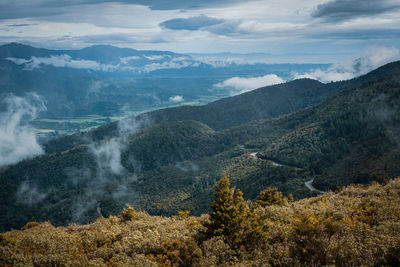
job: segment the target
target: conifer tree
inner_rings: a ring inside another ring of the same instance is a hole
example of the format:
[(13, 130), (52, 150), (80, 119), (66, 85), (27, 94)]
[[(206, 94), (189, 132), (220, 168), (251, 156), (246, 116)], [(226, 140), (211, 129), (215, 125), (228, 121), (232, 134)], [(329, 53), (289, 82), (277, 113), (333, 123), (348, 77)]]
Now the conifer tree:
[(229, 226), (230, 228), (232, 214), (233, 204), (233, 189), (229, 188), (230, 184), (229, 178), (225, 175), (218, 183), (216, 186), (216, 191), (214, 201), (210, 204), (213, 211), (210, 215), (210, 223), (206, 225), (208, 230), (207, 231), (207, 236), (216, 236), (221, 235), (228, 236), (230, 231)]
[(244, 202), (243, 194), (239, 188), (234, 192), (235, 188), (230, 188), (230, 182), (228, 177), (224, 176), (218, 183), (216, 186), (215, 198), (211, 205), (213, 210), (210, 214), (210, 222), (206, 223), (207, 230), (206, 234), (208, 238), (215, 236), (223, 236), (230, 247), (236, 250), (243, 248), (241, 247), (248, 249), (256, 247), (265, 247), (267, 239), (267, 232), (268, 228), (265, 222), (265, 218), (262, 218), (249, 209), (248, 205)]

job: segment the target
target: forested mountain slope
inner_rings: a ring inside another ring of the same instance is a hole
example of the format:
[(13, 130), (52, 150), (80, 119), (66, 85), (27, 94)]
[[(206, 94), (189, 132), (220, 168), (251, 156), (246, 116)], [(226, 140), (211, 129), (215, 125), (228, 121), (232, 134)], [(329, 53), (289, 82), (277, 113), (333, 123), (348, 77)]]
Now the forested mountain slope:
[[(308, 79), (302, 79), (278, 85), (264, 87), (237, 96), (226, 98), (201, 106), (184, 106), (159, 110), (143, 114), (135, 118), (131, 118), (129, 123), (141, 123), (145, 120), (149, 124), (171, 121), (194, 120), (199, 121), (207, 125), (216, 130), (226, 129), (244, 124), (254, 120), (268, 119), (298, 111), (309, 106), (315, 105), (321, 102), (325, 99), (347, 89), (356, 87), (366, 83), (376, 81), (383, 78), (400, 73), (400, 62), (393, 62), (377, 69), (363, 76), (346, 81), (324, 84), (314, 80)], [(86, 144), (91, 141), (99, 141), (113, 136), (118, 135), (118, 123), (111, 123), (98, 128), (86, 133), (80, 133), (53, 140), (44, 145), (46, 152), (62, 151), (80, 144)]]
[[(380, 77), (344, 91), (315, 106), (306, 108), (298, 112), (266, 120), (252, 121), (232, 128), (216, 131), (203, 123), (192, 120), (156, 123), (142, 117), (108, 125), (89, 133), (48, 143), (47, 154), (4, 169), (1, 173), (1, 184), (0, 209), (3, 215), (0, 224), (2, 230), (19, 227), (30, 220), (48, 220), (57, 225), (73, 222), (91, 222), (100, 214), (107, 215), (118, 213), (127, 202), (152, 214), (163, 215), (174, 214), (178, 210), (190, 210), (195, 214), (201, 214), (208, 210), (215, 182), (224, 174), (230, 175), (233, 184), (239, 186), (250, 200), (256, 198), (260, 191), (269, 186), (277, 187), (286, 195), (292, 193), (296, 199), (318, 194), (310, 191), (304, 186), (304, 182), (314, 179), (314, 185), (319, 189), (333, 189), (351, 183), (367, 183), (373, 180), (382, 181), (400, 174), (399, 132), (400, 74), (397, 61), (363, 77)], [(354, 84), (361, 83), (356, 79), (347, 82)], [(249, 152), (259, 152), (253, 157)]]
[(365, 83), (375, 81), (400, 72), (400, 66), (399, 62), (394, 62), (386, 65), (365, 75), (346, 81), (323, 84), (315, 80), (307, 79), (301, 79), (278, 85), (264, 87), (253, 91), (236, 96), (222, 99), (203, 106), (193, 107), (188, 106), (157, 110), (145, 115), (150, 117), (156, 122), (165, 121), (188, 120), (198, 120), (208, 125), (216, 130), (229, 128), (255, 120), (267, 119), (276, 117), (280, 115), (292, 113), (307, 107), (317, 104), (341, 91), (359, 86)]

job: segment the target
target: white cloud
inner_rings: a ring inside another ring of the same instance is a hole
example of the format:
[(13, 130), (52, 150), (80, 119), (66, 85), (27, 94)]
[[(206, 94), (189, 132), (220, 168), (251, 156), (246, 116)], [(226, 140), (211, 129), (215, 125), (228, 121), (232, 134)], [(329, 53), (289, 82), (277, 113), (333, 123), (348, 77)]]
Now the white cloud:
[(40, 97), (35, 94), (29, 94), (24, 98), (11, 95), (7, 97), (3, 100), (6, 105), (7, 109), (6, 111), (0, 114), (0, 167), (12, 164), (18, 163), (19, 161), (39, 155), (43, 153), (43, 151), (36, 139), (34, 131), (27, 126), (24, 122), (36, 119), (37, 113), (45, 109), (44, 103)]
[(283, 83), (286, 81), (274, 74), (268, 74), (268, 75), (256, 77), (247, 78), (239, 77), (234, 77), (226, 80), (221, 83), (213, 85), (218, 88), (229, 88), (233, 89), (231, 92), (232, 95), (239, 94), (253, 90), (262, 87), (277, 84)]
[(171, 102), (175, 102), (176, 103), (184, 101), (184, 98), (182, 96), (178, 95), (171, 97), (169, 97), (169, 101)]
[(108, 72), (119, 71), (129, 71), (141, 73), (147, 73), (158, 70), (165, 69), (179, 69), (191, 66), (194, 67), (199, 66), (200, 62), (195, 62), (189, 57), (172, 57), (168, 55), (157, 55), (143, 56), (148, 60), (152, 61), (166, 59), (165, 61), (146, 64), (140, 67), (135, 67), (129, 66), (129, 61), (133, 60), (142, 59), (138, 56), (126, 57), (120, 58), (121, 64), (114, 65), (110, 64), (102, 64), (96, 61), (90, 60), (73, 59), (67, 55), (53, 55), (49, 57), (32, 57), (28, 60), (20, 58), (9, 57), (5, 59), (13, 62), (18, 65), (24, 65), (26, 70), (33, 70), (46, 65), (50, 66), (92, 70)]
[(146, 64), (146, 65), (142, 67), (137, 69), (139, 72), (145, 72), (145, 73), (163, 69), (179, 69), (191, 66), (192, 64), (193, 66), (192, 62), (184, 61), (172, 62), (174, 61), (167, 61), (160, 63), (156, 63)]
[(146, 59), (154, 61), (161, 60), (167, 57), (168, 58), (171, 56), (167, 55), (151, 55), (149, 56), (144, 56)]
[(395, 61), (400, 60), (400, 52), (398, 48), (392, 47), (370, 47), (362, 53), (360, 58), (342, 63), (336, 63), (326, 70), (317, 69), (311, 72), (302, 74), (295, 74), (294, 77), (295, 79), (304, 78), (309, 78), (318, 80), (322, 82), (338, 81), (350, 79), (358, 76), (363, 75), (387, 63)]
[(124, 57), (120, 58), (120, 62), (125, 65), (129, 63), (129, 61), (134, 60), (139, 60), (142, 58), (139, 56), (131, 56), (129, 57)]
[(91, 144), (89, 147), (92, 153), (95, 157), (96, 161), (98, 165), (98, 170), (101, 174), (108, 172), (118, 175), (124, 172), (124, 168), (121, 163), (121, 145), (120, 140), (116, 138), (113, 138), (101, 144)]
[(50, 65), (56, 67), (64, 67), (82, 69), (88, 69), (100, 71), (114, 71), (119, 68), (119, 65), (99, 64), (101, 63), (91, 60), (83, 60), (77, 59), (79, 60), (73, 59), (67, 55), (55, 55), (48, 57), (32, 57), (28, 60), (17, 58), (8, 57), (6, 59), (11, 61), (18, 65), (24, 64), (26, 69), (31, 70), (39, 68), (43, 65)]

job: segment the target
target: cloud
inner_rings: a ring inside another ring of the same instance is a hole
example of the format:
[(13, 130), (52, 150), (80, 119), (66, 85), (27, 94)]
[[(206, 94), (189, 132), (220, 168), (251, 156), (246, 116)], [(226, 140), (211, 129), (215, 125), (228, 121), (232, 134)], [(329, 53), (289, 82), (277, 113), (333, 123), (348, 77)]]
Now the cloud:
[(125, 169), (121, 163), (121, 151), (122, 145), (118, 139), (112, 138), (106, 142), (99, 144), (91, 144), (89, 147), (92, 154), (94, 155), (98, 168), (99, 175), (103, 175), (103, 173), (109, 173), (117, 175), (121, 175)]
[(200, 168), (199, 167), (198, 165), (190, 161), (185, 161), (183, 162), (179, 162), (175, 164), (175, 167), (185, 172), (198, 172)]
[(286, 81), (274, 74), (268, 74), (268, 75), (256, 77), (247, 78), (239, 77), (234, 77), (226, 80), (221, 83), (213, 85), (218, 88), (229, 88), (233, 89), (231, 92), (232, 95), (244, 93), (261, 87), (277, 84), (283, 83)]
[(32, 93), (27, 95), (26, 97), (19, 97), (12, 95), (7, 96), (3, 101), (7, 110), (0, 114), (0, 167), (17, 163), (22, 160), (40, 155), (44, 153), (42, 149), (38, 143), (34, 131), (25, 123), (36, 118), (39, 112), (45, 110), (44, 101), (37, 95)]
[(166, 55), (152, 55), (148, 56), (144, 56), (145, 58), (149, 60), (156, 61), (161, 60), (165, 58), (169, 58), (172, 56)]
[(311, 72), (302, 74), (295, 74), (294, 77), (295, 79), (304, 78), (309, 78), (318, 80), (322, 82), (329, 82), (334, 81), (347, 80), (367, 73), (385, 64), (395, 61), (400, 60), (400, 50), (394, 47), (370, 47), (365, 50), (360, 58), (342, 63), (338, 63), (333, 65), (326, 70), (317, 69)]
[(30, 70), (34, 69), (39, 68), (43, 65), (50, 65), (56, 67), (64, 67), (82, 69), (89, 69), (99, 71), (115, 71), (119, 67), (118, 65), (102, 64), (98, 62), (91, 60), (79, 60), (73, 59), (67, 55), (53, 55), (49, 57), (33, 57), (29, 60), (22, 59), (18, 58), (8, 57), (6, 59), (11, 61), (18, 65), (25, 65), (25, 69)]
[(169, 97), (169, 101), (171, 102), (175, 102), (176, 103), (184, 101), (184, 98), (182, 96), (178, 95), (171, 97)]
[(338, 21), (343, 21), (360, 17), (367, 16), (372, 16), (396, 10), (400, 8), (400, 2), (393, 0), (365, 1), (367, 0), (334, 0), (329, 2), (318, 5), (316, 9), (312, 14), (312, 17), (317, 18), (321, 18), (324, 20), (333, 22)]
[(143, 59), (139, 56), (131, 56), (129, 57), (124, 57), (120, 58), (120, 62), (125, 65), (127, 65), (129, 62), (130, 61), (138, 60)]
[(151, 123), (147, 116), (143, 116), (139, 119), (132, 117), (124, 118), (118, 122), (118, 132), (117, 136), (110, 139), (99, 142), (91, 142), (88, 146), (91, 157), (94, 161), (95, 165), (92, 171), (86, 167), (80, 169), (70, 168), (66, 168), (65, 171), (69, 177), (71, 183), (77, 187), (82, 188), (82, 194), (76, 200), (73, 205), (74, 212), (73, 216), (74, 220), (79, 221), (90, 211), (97, 210), (101, 215), (101, 201), (110, 196), (115, 201), (124, 204), (135, 199), (135, 193), (130, 185), (137, 179), (137, 175), (140, 171), (140, 165), (131, 157), (123, 159), (123, 155), (126, 151), (129, 145), (129, 138), (138, 131)]
[(21, 203), (26, 205), (31, 206), (43, 200), (47, 195), (46, 193), (40, 192), (37, 186), (27, 181), (25, 181), (20, 184), (16, 193), (17, 200)]
[(397, 39), (400, 35), (400, 29), (373, 28), (368, 29), (347, 29), (343, 30), (335, 29), (328, 32), (324, 32), (312, 33), (307, 36), (310, 38), (337, 40), (370, 40)]
[[(24, 70), (33, 70), (48, 65), (48, 66), (59, 67), (82, 69), (107, 72), (122, 71), (128, 71), (140, 73), (147, 73), (163, 69), (179, 69), (189, 67), (197, 67), (201, 63), (193, 61), (190, 57), (183, 56), (177, 57), (173, 57), (169, 55), (151, 55), (140, 57), (136, 56), (120, 58), (122, 65), (103, 64), (96, 61), (90, 60), (73, 59), (67, 55), (53, 55), (49, 57), (32, 57), (28, 60), (21, 58), (8, 57), (6, 59), (13, 62), (18, 65), (24, 65)], [(150, 61), (162, 61), (160, 62), (150, 63), (139, 66), (130, 66), (129, 62), (133, 60), (137, 60), (140, 59), (146, 59)], [(165, 61), (161, 60), (165, 59)]]
[[(78, 0), (62, 1), (46, 0), (24, 1), (20, 1), (4, 0), (0, 5), (0, 19), (25, 18), (52, 16), (63, 14), (67, 12), (69, 7), (74, 7), (84, 5), (91, 5), (95, 6), (101, 4), (110, 2), (109, 0)], [(188, 10), (212, 7), (225, 7), (240, 2), (240, 0), (205, 0), (201, 1), (193, 0), (115, 0), (111, 2), (117, 3), (131, 5), (139, 5), (146, 6), (154, 10)]]
[(6, 26), (8, 27), (21, 27), (34, 26), (39, 24), (36, 23), (23, 23), (19, 24), (10, 24)]
[(133, 69), (128, 67), (127, 70), (131, 69), (132, 70), (136, 70), (139, 72), (147, 73), (152, 72), (157, 70), (168, 69), (180, 69), (185, 68), (191, 66), (196, 67), (194, 66), (198, 66), (199, 63), (195, 63), (188, 61), (174, 62), (176, 61), (164, 61), (166, 62), (159, 63), (155, 63), (147, 64), (142, 67)]
[(199, 30), (203, 28), (219, 24), (224, 22), (226, 20), (214, 18), (203, 15), (199, 16), (186, 18), (180, 18), (168, 20), (161, 23), (159, 25), (163, 28), (174, 30), (192, 30), (190, 31)]

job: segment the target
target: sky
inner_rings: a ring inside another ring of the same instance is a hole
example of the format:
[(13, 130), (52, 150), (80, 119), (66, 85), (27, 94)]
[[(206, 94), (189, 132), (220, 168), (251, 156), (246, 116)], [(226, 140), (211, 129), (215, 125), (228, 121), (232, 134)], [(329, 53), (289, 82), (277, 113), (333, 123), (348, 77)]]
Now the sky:
[(118, 0), (111, 1), (99, 0), (0, 0), (0, 43), (19, 42), (36, 46), (57, 49), (76, 49), (98, 44), (104, 44), (146, 50), (165, 50), (183, 53), (218, 53), (222, 52), (241, 53), (265, 53), (271, 55), (271, 61), (283, 61), (297, 63), (335, 63), (370, 47), (400, 48), (400, 0), (249, 0), (245, 1), (229, 0)]

